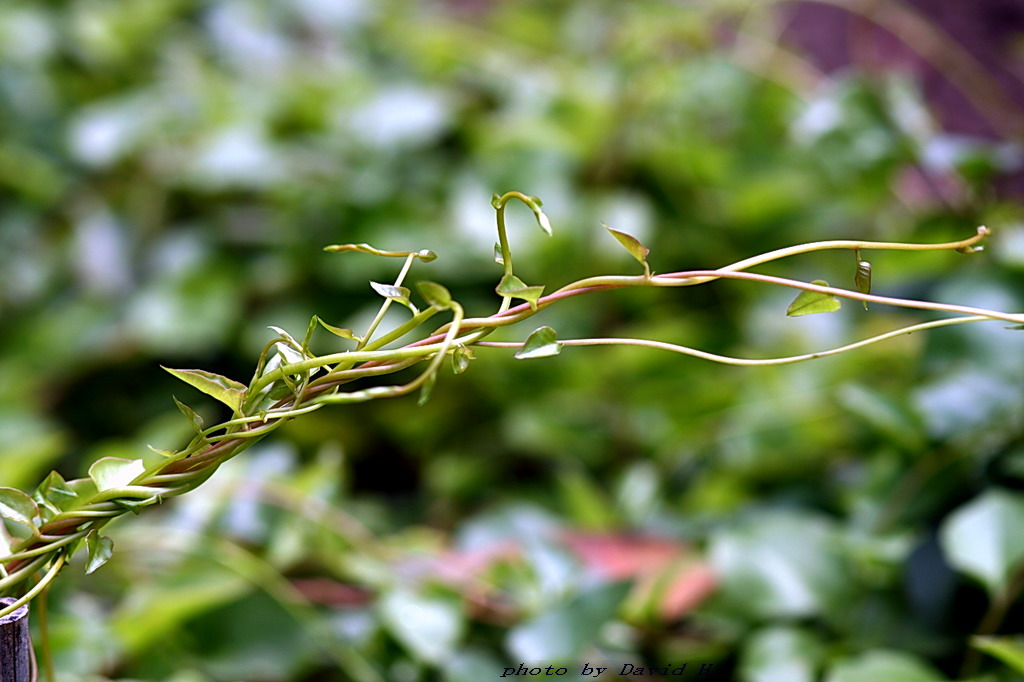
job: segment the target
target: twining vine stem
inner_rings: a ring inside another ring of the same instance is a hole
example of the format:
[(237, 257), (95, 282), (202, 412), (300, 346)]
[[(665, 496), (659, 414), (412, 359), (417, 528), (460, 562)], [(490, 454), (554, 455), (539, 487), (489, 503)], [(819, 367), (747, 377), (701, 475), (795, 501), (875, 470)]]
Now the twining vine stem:
[[(967, 306), (889, 297), (870, 293), (870, 264), (862, 260), (863, 250), (974, 252), (989, 232), (984, 226), (968, 239), (938, 244), (920, 244), (847, 240), (812, 242), (771, 251), (716, 269), (653, 274), (647, 259), (650, 250), (630, 235), (609, 228), (609, 232), (643, 267), (643, 275), (609, 275), (584, 278), (545, 295), (543, 286), (528, 285), (515, 275), (505, 220), (506, 206), (514, 199), (530, 209), (540, 227), (550, 235), (551, 227), (538, 198), (517, 192), (494, 196), (498, 236), (494, 257), (504, 272), (495, 290), (501, 300), (497, 311), (486, 317), (469, 317), (441, 284), (421, 281), (415, 286), (426, 307), (421, 310), (413, 302), (405, 282), (416, 260), (428, 262), (436, 257), (432, 251), (384, 251), (362, 243), (328, 246), (326, 251), (355, 252), (404, 259), (399, 274), (392, 284), (370, 283), (385, 300), (362, 337), (351, 330), (335, 327), (314, 316), (302, 341), (275, 327), (276, 336), (264, 347), (249, 385), (202, 370), (167, 370), (232, 409), (232, 418), (208, 427), (192, 408), (175, 401), (196, 432), (189, 444), (176, 452), (155, 450), (137, 459), (103, 458), (91, 465), (88, 477), (67, 481), (54, 471), (31, 493), (0, 487), (0, 515), (6, 520), (9, 552), (0, 559), (0, 594), (19, 596), (14, 603), (0, 611), (0, 617), (25, 604), (45, 590), (78, 549), (86, 547), (86, 572), (93, 572), (110, 558), (113, 543), (100, 532), (113, 519), (188, 492), (203, 483), (223, 464), (289, 420), (333, 404), (347, 404), (420, 392), (420, 402), (425, 401), (446, 359), (459, 374), (473, 361), (473, 348), (515, 348), (518, 359), (555, 355), (564, 347), (616, 345), (666, 350), (731, 365), (762, 366), (798, 362), (847, 352), (901, 335), (953, 325), (994, 319), (1024, 325), (1024, 315)], [(756, 359), (730, 357), (651, 339), (623, 338), (558, 339), (553, 329), (541, 326), (522, 342), (496, 342), (483, 340), (496, 329), (519, 323), (551, 305), (572, 297), (626, 287), (682, 287), (706, 284), (723, 278), (787, 287), (800, 291), (787, 314), (798, 315), (836, 310), (839, 297), (875, 304), (949, 313), (956, 316), (917, 323), (831, 349), (787, 357)], [(749, 268), (792, 256), (834, 249), (853, 250), (858, 264), (857, 291), (831, 286), (822, 281), (807, 282), (749, 272)], [(427, 367), (406, 383), (341, 390), (356, 381), (393, 374), (424, 362)], [(318, 355), (310, 350), (312, 335), (320, 328), (355, 345), (349, 350)], [(385, 314), (395, 302), (409, 309), (410, 319), (377, 336)], [(419, 339), (396, 348), (389, 347), (443, 313), (449, 319)]]

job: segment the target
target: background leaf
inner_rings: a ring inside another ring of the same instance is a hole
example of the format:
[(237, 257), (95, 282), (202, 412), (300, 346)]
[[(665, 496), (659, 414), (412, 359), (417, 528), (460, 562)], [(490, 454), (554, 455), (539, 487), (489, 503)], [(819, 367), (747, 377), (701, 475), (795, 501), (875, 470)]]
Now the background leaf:
[(437, 663), (449, 660), (464, 631), (464, 619), (458, 604), (450, 599), (426, 596), (407, 590), (390, 590), (381, 600), (379, 605), (381, 617), (395, 637), (419, 659), (430, 662)]
[(943, 549), (950, 563), (956, 568), (980, 581), (992, 595), (998, 594), (1007, 588), (1011, 576), (1019, 570), (1024, 560), (1024, 497), (1004, 490), (990, 490), (952, 513), (943, 524), (940, 530), (940, 537)]

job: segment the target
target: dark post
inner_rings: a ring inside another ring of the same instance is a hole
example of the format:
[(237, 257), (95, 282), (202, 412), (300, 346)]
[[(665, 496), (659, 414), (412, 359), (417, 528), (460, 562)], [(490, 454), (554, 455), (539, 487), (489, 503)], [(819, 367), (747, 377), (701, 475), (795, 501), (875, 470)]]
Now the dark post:
[[(0, 682), (31, 682), (34, 678), (34, 658), (31, 646), (29, 627), (29, 610), (27, 604), (0, 619)], [(0, 598), (0, 604), (8, 606), (17, 600), (9, 598)]]

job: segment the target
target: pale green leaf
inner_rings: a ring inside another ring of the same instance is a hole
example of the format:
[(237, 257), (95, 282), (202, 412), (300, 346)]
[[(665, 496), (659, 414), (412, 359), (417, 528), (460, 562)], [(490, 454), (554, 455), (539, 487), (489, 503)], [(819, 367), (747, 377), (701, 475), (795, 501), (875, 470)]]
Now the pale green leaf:
[(239, 382), (217, 374), (203, 370), (189, 369), (185, 370), (162, 367), (169, 373), (226, 405), (236, 412), (240, 410), (246, 386)]
[(952, 513), (940, 527), (940, 542), (949, 562), (954, 568), (977, 579), (994, 595), (1001, 593), (1006, 589), (1012, 576), (1018, 571), (1024, 561), (1024, 496), (1001, 490), (990, 490)]
[(397, 302), (412, 310), (415, 314), (416, 310), (409, 299), (410, 291), (407, 287), (388, 284), (384, 284), (370, 281), (370, 285), (377, 293), (386, 298)]
[(973, 636), (970, 641), (971, 646), (998, 659), (1018, 673), (1024, 673), (1024, 635), (999, 637), (987, 636)]
[(723, 598), (730, 601), (729, 606), (756, 619), (787, 617), (811, 617), (838, 607), (850, 598), (851, 579), (847, 572), (838, 534), (832, 522), (816, 515), (787, 512), (766, 512), (733, 527), (724, 527), (713, 534), (709, 549), (710, 558), (721, 585)]
[(143, 461), (139, 459), (127, 459), (115, 457), (105, 457), (96, 461), (89, 469), (89, 477), (95, 482), (98, 492), (128, 486), (138, 477), (145, 472)]
[(6, 487), (0, 487), (0, 516), (18, 524), (34, 528), (35, 519), (39, 512), (36, 502), (27, 494), (17, 489)]
[(274, 325), (268, 325), (268, 328), (277, 333), (283, 340), (285, 342), (293, 348), (297, 350), (301, 348), (301, 344), (288, 332), (282, 328)]
[(495, 243), (493, 253), (494, 261), (500, 265), (504, 265), (504, 256), (498, 243)]
[(522, 348), (514, 354), (515, 359), (529, 359), (553, 356), (560, 353), (562, 346), (557, 340), (556, 331), (550, 327), (544, 326), (537, 329), (529, 335)]
[(386, 298), (398, 299), (401, 298), (408, 298), (410, 291), (407, 287), (379, 283), (375, 282), (370, 282), (371, 287), (379, 294)]
[[(818, 313), (833, 312), (841, 309), (841, 302), (836, 297), (829, 294), (811, 291), (801, 291), (787, 309), (787, 316), (800, 316)], [(814, 280), (812, 284), (823, 286), (829, 286), (828, 282), (821, 280)]]
[(647, 258), (651, 250), (634, 237), (626, 233), (614, 229), (604, 225), (605, 229), (643, 266), (645, 275), (649, 277), (651, 275)]
[(539, 226), (547, 235), (551, 236), (553, 232), (549, 217), (542, 211), (538, 209), (533, 211)]
[(535, 617), (517, 625), (509, 631), (506, 644), (514, 659), (530, 664), (575, 660), (592, 643), (606, 623), (618, 612), (630, 587), (628, 583), (607, 583), (586, 590), (564, 603), (551, 605)]
[(113, 542), (110, 538), (100, 535), (96, 529), (92, 529), (86, 536), (86, 545), (88, 553), (88, 557), (85, 570), (86, 574), (92, 573), (109, 561), (113, 551)]
[(421, 281), (416, 284), (419, 295), (433, 307), (442, 310), (451, 308), (453, 302), (450, 292), (444, 286), (434, 282), (428, 281)]
[(449, 659), (462, 637), (465, 623), (460, 605), (456, 600), (426, 596), (402, 589), (387, 592), (379, 601), (381, 619), (398, 640), (419, 660), (437, 664)]
[(820, 636), (814, 632), (790, 626), (776, 626), (757, 631), (745, 639), (739, 663), (740, 678), (747, 682), (814, 682), (817, 678), (817, 670), (826, 650)]

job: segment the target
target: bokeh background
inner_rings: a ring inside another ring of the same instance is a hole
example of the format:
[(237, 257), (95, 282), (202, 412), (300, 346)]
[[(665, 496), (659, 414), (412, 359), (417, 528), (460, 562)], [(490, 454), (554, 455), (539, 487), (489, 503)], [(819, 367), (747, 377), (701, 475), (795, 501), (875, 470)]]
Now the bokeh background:
[[(541, 197), (556, 233), (547, 239), (521, 206), (509, 207), (517, 275), (552, 288), (591, 274), (638, 273), (638, 266), (600, 227), (602, 222), (643, 239), (655, 271), (714, 267), (796, 242), (836, 238), (933, 241), (967, 238), (983, 223), (995, 232), (983, 254), (872, 254), (876, 293), (1020, 310), (1024, 252), (1024, 7), (1014, 0), (871, 2), (376, 0), (5, 0), (0, 14), (0, 484), (30, 490), (53, 468), (77, 478), (100, 456), (138, 457), (146, 447), (179, 448), (190, 436), (171, 394), (216, 419), (218, 408), (158, 366), (208, 368), (245, 382), (274, 324), (301, 336), (313, 313), (338, 326), (364, 328), (381, 301), (366, 283), (395, 277), (393, 261), (320, 250), (339, 241), (439, 252), (412, 275), (445, 283), (473, 315), (496, 306), (492, 193), (516, 189)], [(111, 526), (115, 557), (93, 576), (69, 568), (49, 595), (50, 638), (60, 679), (451, 681), (495, 680), (508, 665), (590, 665), (687, 666), (681, 679), (799, 682), (1019, 680), (1021, 673), (972, 647), (971, 636), (1019, 632), (1024, 542), (1024, 336), (997, 322), (914, 335), (837, 358), (777, 368), (732, 368), (644, 349), (571, 349), (549, 360), (515, 361), (507, 351), (482, 348), (467, 373), (442, 379), (424, 407), (411, 398), (323, 410), (294, 421), (228, 465), (198, 491)], [(565, 302), (540, 316), (563, 336), (642, 336), (748, 358), (824, 349), (923, 318), (904, 311), (848, 304), (838, 314), (786, 319), (791, 293), (739, 282), (672, 291), (621, 291)], [(799, 257), (763, 271), (852, 287), (853, 256), (839, 252)], [(537, 324), (502, 332), (502, 339), (522, 340)], [(340, 351), (337, 339), (318, 338), (315, 348)]]

